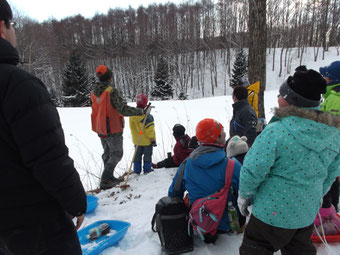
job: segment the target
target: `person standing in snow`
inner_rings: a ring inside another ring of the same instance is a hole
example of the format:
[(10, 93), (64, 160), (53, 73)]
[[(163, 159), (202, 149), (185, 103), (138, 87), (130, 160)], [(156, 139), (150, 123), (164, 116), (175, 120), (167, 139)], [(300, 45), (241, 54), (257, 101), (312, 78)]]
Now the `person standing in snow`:
[(275, 114), (270, 123), (257, 138), (245, 157), (240, 177), (240, 185), (238, 203), (241, 212), (245, 217), (249, 214), (247, 207), (253, 197), (253, 205), (252, 214), (245, 230), (243, 241), (240, 250), (240, 254), (272, 254), (280, 249), (282, 254), (316, 254), (316, 250), (310, 239), (313, 228), (313, 221), (320, 207), (320, 202), (323, 196), (329, 189), (336, 176), (340, 176), (340, 118), (330, 114), (319, 111), (320, 95), (326, 92), (326, 82), (318, 72), (311, 70), (297, 71), (280, 86), (278, 101), (279, 107), (275, 109)]
[(327, 112), (332, 113), (330, 114), (340, 115), (340, 61), (334, 61), (328, 66), (324, 67), (320, 67), (319, 72), (320, 70), (320, 72), (327, 82), (326, 93), (322, 96), (324, 97), (324, 101), (321, 106), (321, 110)]
[[(229, 161), (226, 157), (225, 150), (224, 152), (226, 134), (222, 125), (222, 124), (215, 120), (207, 118), (200, 121), (196, 128), (196, 136), (200, 144), (190, 155), (186, 161), (183, 177), (180, 189), (178, 193), (174, 193), (174, 188), (181, 166), (179, 168), (168, 191), (168, 196), (173, 197), (178, 197), (182, 198), (186, 189), (188, 192), (189, 201), (191, 205), (198, 199), (212, 194), (224, 187), (225, 181), (226, 167)], [(237, 207), (236, 203), (238, 188), (240, 169), (241, 167), (239, 162), (235, 161), (231, 185), (234, 193), (230, 192), (233, 196), (228, 198), (228, 201), (233, 201), (235, 207)], [(226, 233), (231, 230), (226, 211), (225, 211), (218, 227), (218, 233)], [(209, 243), (213, 243), (217, 240), (217, 235), (212, 236), (209, 234), (205, 236), (205, 242)]]
[[(327, 66), (318, 68), (320, 72), (327, 82), (326, 92), (323, 96), (325, 101), (321, 105), (321, 110), (333, 114), (340, 116), (340, 61), (336, 61)], [(336, 222), (337, 218), (336, 213), (338, 211), (339, 195), (339, 182), (338, 178), (336, 178), (327, 194), (323, 198), (323, 202), (319, 212), (323, 221), (328, 218), (333, 218)], [(317, 214), (314, 222), (316, 226), (320, 226), (320, 220)]]
[[(134, 171), (136, 174), (140, 174), (142, 169), (142, 156), (143, 158), (143, 169), (144, 175), (152, 171), (151, 167), (152, 163), (153, 146), (156, 146), (156, 140), (154, 125), (154, 119), (152, 115), (148, 114), (149, 115), (134, 116), (129, 118), (129, 124), (131, 132), (133, 142), (135, 146), (138, 146), (135, 156), (134, 161)], [(145, 94), (140, 94), (136, 96), (137, 109), (138, 108), (144, 109), (148, 105), (148, 100)]]
[[(243, 162), (246, 155), (249, 149), (249, 147), (247, 143), (247, 138), (244, 136), (241, 137), (237, 136), (233, 136), (229, 141), (227, 145), (226, 152), (227, 157), (231, 159), (239, 162), (242, 167), (243, 163)], [(242, 215), (239, 215), (238, 219), (239, 221), (239, 225), (243, 227), (240, 232), (244, 231), (244, 229), (246, 221), (246, 217)]]
[[(16, 48), (15, 24), (10, 6), (6, 0), (0, 0), (0, 81), (1, 85), (0, 96), (0, 145), (1, 157), (0, 180), (0, 244), (2, 252), (6, 250), (5, 254), (50, 254), (81, 255), (82, 253), (76, 230), (81, 226), (86, 210), (86, 195), (78, 174), (70, 157), (65, 142), (64, 135), (57, 110), (51, 100), (45, 85), (36, 77), (16, 66), (19, 60), (19, 56)], [(71, 219), (77, 217), (77, 226), (75, 227)]]
[(169, 168), (178, 167), (190, 154), (193, 150), (192, 148), (189, 148), (190, 138), (186, 133), (185, 135), (185, 128), (183, 125), (179, 124), (175, 124), (173, 128), (173, 135), (176, 140), (176, 143), (174, 149), (174, 154), (172, 157), (171, 155), (167, 158), (161, 161), (156, 164), (152, 164), (153, 169), (154, 168), (164, 168), (162, 167)]
[(248, 140), (247, 141), (248, 145), (251, 146), (255, 139), (257, 134), (257, 116), (255, 111), (248, 101), (248, 91), (246, 87), (242, 86), (236, 86), (233, 91), (232, 98), (234, 102), (233, 106), (233, 116), (230, 122), (230, 127), (229, 132), (230, 138), (236, 135), (240, 136), (246, 136)]
[[(97, 133), (100, 138), (104, 151), (102, 157), (104, 164), (104, 169), (101, 178), (100, 185), (100, 189), (108, 189), (114, 187), (123, 180), (123, 179), (114, 177), (114, 169), (121, 159), (123, 155), (123, 140), (124, 116), (139, 116), (144, 114), (144, 109), (131, 107), (124, 101), (117, 89), (112, 86), (112, 70), (104, 65), (99, 65), (96, 70), (96, 76), (100, 80), (93, 85), (93, 91), (91, 92), (92, 112), (91, 116), (92, 130)], [(151, 110), (148, 107), (145, 112)]]

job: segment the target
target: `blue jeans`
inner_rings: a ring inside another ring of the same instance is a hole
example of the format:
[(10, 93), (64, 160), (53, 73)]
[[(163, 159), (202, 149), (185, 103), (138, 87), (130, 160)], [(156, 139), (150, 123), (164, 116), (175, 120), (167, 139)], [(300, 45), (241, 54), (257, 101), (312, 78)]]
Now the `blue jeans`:
[(143, 157), (144, 167), (143, 169), (145, 174), (151, 171), (151, 166), (153, 147), (152, 145), (147, 145), (149, 146), (139, 146), (137, 149), (134, 161), (134, 171), (139, 174), (141, 171), (141, 165), (142, 159)]

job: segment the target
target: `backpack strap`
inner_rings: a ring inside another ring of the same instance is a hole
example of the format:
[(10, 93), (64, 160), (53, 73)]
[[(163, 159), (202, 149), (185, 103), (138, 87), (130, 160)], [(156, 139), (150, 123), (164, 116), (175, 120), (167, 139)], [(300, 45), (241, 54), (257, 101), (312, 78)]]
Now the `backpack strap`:
[(175, 184), (173, 192), (174, 194), (178, 193), (180, 189), (183, 176), (186, 162), (186, 159), (182, 164), (180, 171)]
[(231, 159), (228, 159), (227, 165), (226, 167), (225, 182), (225, 186), (227, 186), (229, 191), (229, 189), (231, 185), (232, 177), (235, 164), (235, 161)]

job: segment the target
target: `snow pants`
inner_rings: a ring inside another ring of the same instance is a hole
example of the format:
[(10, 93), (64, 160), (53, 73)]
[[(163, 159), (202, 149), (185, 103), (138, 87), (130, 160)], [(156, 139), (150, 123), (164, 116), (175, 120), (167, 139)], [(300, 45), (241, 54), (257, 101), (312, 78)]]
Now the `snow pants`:
[(165, 160), (159, 162), (155, 165), (157, 165), (157, 168), (164, 168), (162, 167), (169, 168), (178, 167), (178, 165), (176, 165), (173, 161), (172, 157), (171, 157), (164, 159)]
[(151, 145), (147, 145), (149, 146), (139, 146), (137, 149), (136, 154), (134, 160), (134, 172), (138, 174), (142, 173), (141, 172), (142, 158), (143, 160), (143, 165), (144, 173), (148, 173), (151, 172), (151, 168), (152, 162), (151, 163), (152, 158), (153, 146)]
[(288, 229), (275, 227), (267, 224), (261, 221), (252, 215), (251, 216), (248, 224), (246, 227), (242, 244), (239, 250), (239, 255), (271, 255), (280, 249), (282, 255), (316, 255), (316, 249), (313, 244), (310, 237), (311, 237), (313, 229), (313, 224), (304, 228), (298, 229)]
[(69, 215), (68, 215), (62, 210), (57, 217), (47, 222), (41, 222), (37, 224), (28, 223), (28, 224), (16, 229), (0, 232), (0, 247), (3, 246), (0, 250), (0, 255), (76, 255), (81, 255), (82, 253), (81, 248), (75, 227)]
[(329, 208), (332, 204), (335, 208), (337, 213), (338, 209), (339, 197), (339, 181), (336, 177), (336, 180), (335, 180), (327, 194), (323, 197), (323, 203), (322, 208)]
[(110, 136), (100, 137), (101, 141), (104, 151), (102, 157), (104, 164), (104, 170), (102, 175), (102, 179), (111, 180), (115, 179), (114, 178), (113, 174), (116, 166), (122, 158), (123, 154), (123, 137), (122, 133), (116, 133), (114, 134), (110, 134)]

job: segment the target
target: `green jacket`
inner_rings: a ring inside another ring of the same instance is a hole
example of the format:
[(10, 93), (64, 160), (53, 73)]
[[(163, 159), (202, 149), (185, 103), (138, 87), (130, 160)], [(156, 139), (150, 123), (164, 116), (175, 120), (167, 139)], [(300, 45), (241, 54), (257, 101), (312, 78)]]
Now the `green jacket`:
[(260, 220), (272, 226), (289, 229), (303, 228), (312, 224), (319, 209), (322, 197), (326, 194), (336, 177), (340, 175), (340, 130), (340, 117), (314, 110), (300, 108), (293, 106), (290, 106), (275, 110), (275, 118), (256, 139), (245, 158), (240, 177), (240, 195), (246, 198), (254, 197), (252, 214)]
[(121, 96), (117, 89), (113, 87), (113, 85), (108, 81), (106, 82), (96, 82), (93, 86), (93, 92), (98, 98), (108, 86), (112, 86), (112, 91), (110, 97), (112, 106), (122, 115), (125, 116), (138, 116), (143, 114), (143, 110), (139, 108), (136, 108), (128, 106), (126, 102)]
[(325, 99), (321, 106), (321, 109), (322, 111), (332, 113), (330, 114), (340, 115), (340, 83), (336, 83), (338, 84), (329, 84), (326, 88), (326, 92), (324, 95), (324, 99)]

